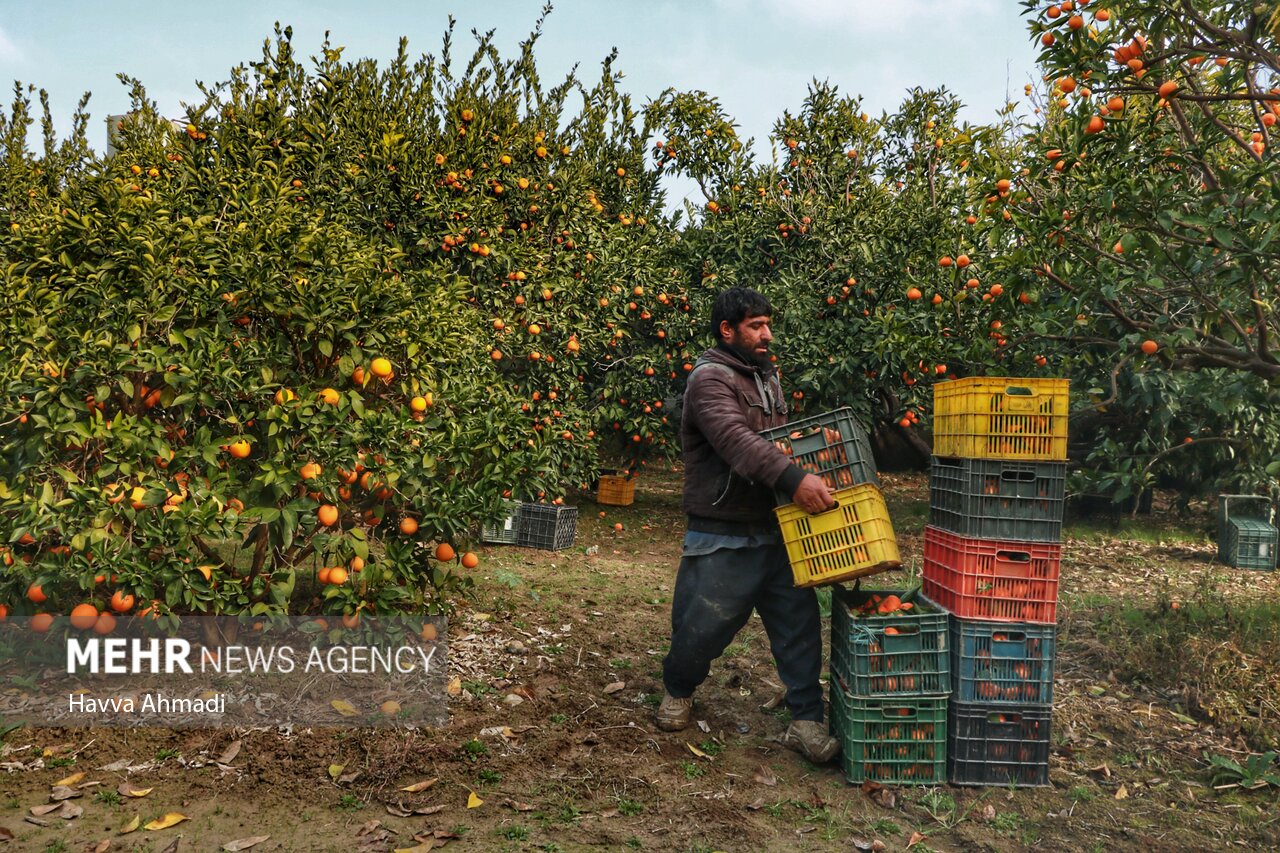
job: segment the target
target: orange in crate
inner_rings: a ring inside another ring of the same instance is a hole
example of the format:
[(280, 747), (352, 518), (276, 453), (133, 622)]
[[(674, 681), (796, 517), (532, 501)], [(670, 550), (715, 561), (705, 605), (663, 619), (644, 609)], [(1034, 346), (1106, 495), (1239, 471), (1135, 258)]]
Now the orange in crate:
[(775, 513), (778, 519), (797, 587), (819, 586), (858, 578), (901, 567), (899, 551), (882, 492), (873, 485), (864, 484), (832, 492), (837, 508), (811, 515), (793, 504), (777, 507)]
[(635, 478), (630, 478), (623, 475), (611, 474), (604, 474), (600, 476), (596, 502), (603, 505), (622, 506), (629, 506), (634, 502), (635, 492)]

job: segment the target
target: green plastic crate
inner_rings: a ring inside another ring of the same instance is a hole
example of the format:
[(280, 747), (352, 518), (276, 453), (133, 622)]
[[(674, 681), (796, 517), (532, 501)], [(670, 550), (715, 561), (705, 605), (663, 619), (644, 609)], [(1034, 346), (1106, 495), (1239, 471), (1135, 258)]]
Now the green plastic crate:
[(508, 501), (503, 503), (506, 515), (503, 520), (482, 527), (481, 536), (481, 541), (490, 544), (499, 544), (516, 545), (518, 540), (518, 512), (519, 502), (513, 501)]
[[(1278, 532), (1274, 524), (1274, 511), (1268, 498), (1254, 495), (1219, 495), (1218, 556), (1219, 561), (1238, 568), (1262, 570), (1275, 570), (1277, 563)], [(1244, 503), (1247, 508), (1239, 508)]]
[(831, 681), (831, 731), (842, 743), (840, 759), (846, 778), (856, 785), (868, 780), (886, 784), (919, 785), (939, 785), (946, 781), (947, 698), (868, 698), (852, 696), (837, 679)]
[[(948, 641), (948, 613), (917, 594), (920, 590), (851, 590), (837, 586), (832, 602), (831, 635), (831, 669), (847, 686), (853, 695), (867, 697), (946, 695), (950, 692)], [(858, 608), (877, 595), (883, 598), (891, 594), (912, 605), (910, 612), (867, 616), (858, 613)]]

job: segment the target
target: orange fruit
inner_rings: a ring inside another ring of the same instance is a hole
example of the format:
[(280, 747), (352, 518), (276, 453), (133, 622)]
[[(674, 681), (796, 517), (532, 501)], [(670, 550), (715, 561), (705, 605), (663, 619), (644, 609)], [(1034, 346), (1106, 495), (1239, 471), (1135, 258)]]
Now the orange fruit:
[(295, 400), (296, 396), (292, 390), (285, 388), (277, 390), (274, 396), (274, 400), (276, 404), (282, 406)]
[(8, 605), (4, 604), (0, 604), (0, 623), (7, 621), (9, 613), (9, 609)]
[(435, 550), (435, 558), (441, 562), (449, 562), (455, 559), (456, 553), (453, 547), (447, 543), (440, 543)]
[(392, 364), (388, 359), (380, 357), (373, 360), (369, 368), (373, 374), (380, 378), (385, 378), (391, 375), (392, 371)]
[(939, 265), (942, 267), (950, 267), (953, 262), (950, 256), (943, 256), (939, 261)]
[(917, 287), (912, 287), (907, 290), (906, 295), (909, 300), (914, 301), (918, 300), (922, 297), (922, 293)]
[(401, 520), (399, 528), (402, 534), (407, 535), (412, 535), (418, 531), (419, 527), (417, 520), (411, 517), (406, 517)]
[(89, 603), (83, 603), (73, 608), (70, 614), (70, 621), (73, 627), (82, 630), (86, 630), (93, 627), (99, 616), (99, 612), (93, 604)]
[(328, 578), (328, 583), (335, 585), (340, 585), (346, 583), (349, 578), (348, 572), (346, 568), (341, 566), (330, 567)]
[(34, 603), (42, 603), (47, 601), (47, 596), (42, 589), (41, 585), (37, 583), (33, 583), (28, 587), (27, 594), (27, 598)]
[(421, 639), (427, 642), (431, 642), (437, 639), (438, 633), (436, 626), (432, 623), (424, 623), (420, 633)]
[(342, 618), (342, 623), (345, 628), (350, 629), (354, 629), (358, 627), (360, 623), (360, 614), (357, 612), (350, 614), (344, 614)]
[(229, 445), (228, 449), (232, 457), (239, 459), (247, 458), (250, 454), (251, 446), (247, 440), (241, 439)]
[(338, 404), (340, 397), (339, 392), (335, 389), (330, 387), (326, 387), (317, 394), (322, 402), (329, 405), (334, 405)]
[(1160, 97), (1167, 99), (1178, 90), (1179, 86), (1175, 81), (1166, 81), (1160, 85), (1158, 92)]
[(421, 396), (415, 396), (410, 401), (410, 408), (412, 412), (419, 413), (424, 412), (427, 407), (427, 402), (425, 397)]
[(108, 611), (101, 612), (93, 626), (93, 630), (97, 633), (103, 635), (109, 634), (114, 631), (117, 625), (117, 621), (115, 615)]
[(48, 613), (36, 613), (31, 617), (29, 625), (32, 631), (38, 633), (44, 633), (49, 630), (53, 622), (54, 617)]
[(352, 377), (353, 384), (364, 385), (366, 380), (366, 375), (363, 366), (358, 366), (353, 370)]
[(472, 552), (463, 553), (461, 560), (461, 564), (464, 568), (473, 569), (477, 567), (479, 563), (479, 558)]
[(1147, 355), (1153, 355), (1158, 351), (1159, 345), (1153, 340), (1148, 339), (1143, 341), (1140, 346), (1142, 352)]
[(1088, 134), (1096, 134), (1102, 131), (1105, 127), (1105, 123), (1102, 117), (1096, 114), (1095, 116), (1091, 117), (1085, 131)]
[(365, 561), (359, 556), (355, 556), (349, 561), (348, 565), (351, 572), (361, 572), (365, 565)]
[(337, 508), (332, 505), (325, 504), (318, 508), (317, 513), (318, 519), (323, 526), (332, 526), (337, 522), (339, 514)]
[(956, 259), (956, 266), (962, 269), (966, 267), (970, 264), (970, 260), (968, 256), (964, 254), (960, 254)]
[(116, 590), (113, 595), (110, 601), (110, 606), (111, 610), (121, 613), (127, 612), (133, 608), (135, 601), (134, 595), (126, 593), (121, 590)]
[(620, 522), (614, 523), (614, 529), (616, 532), (620, 532), (624, 529), (624, 525)]
[(305, 480), (313, 479), (319, 476), (323, 470), (321, 466), (314, 462), (309, 462), (301, 467), (300, 472), (301, 477)]

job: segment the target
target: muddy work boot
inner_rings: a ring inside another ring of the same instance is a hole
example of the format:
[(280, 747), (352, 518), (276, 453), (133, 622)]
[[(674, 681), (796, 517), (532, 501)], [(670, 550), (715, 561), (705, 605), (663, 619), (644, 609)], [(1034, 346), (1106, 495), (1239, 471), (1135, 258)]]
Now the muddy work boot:
[(693, 697), (678, 698), (666, 693), (655, 714), (655, 721), (658, 728), (665, 731), (678, 731), (687, 727), (691, 722), (693, 702)]
[(793, 721), (781, 738), (781, 743), (797, 751), (812, 763), (817, 764), (826, 763), (836, 756), (840, 750), (840, 744), (837, 739), (829, 735), (826, 726), (819, 722), (810, 720)]

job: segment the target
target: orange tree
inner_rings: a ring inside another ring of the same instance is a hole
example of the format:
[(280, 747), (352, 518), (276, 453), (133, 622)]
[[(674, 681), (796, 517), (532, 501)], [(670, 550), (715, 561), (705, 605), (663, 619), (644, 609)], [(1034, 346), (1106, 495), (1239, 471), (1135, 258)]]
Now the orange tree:
[[(873, 119), (862, 112), (858, 98), (844, 96), (828, 84), (814, 84), (798, 115), (784, 114), (773, 130), (776, 163), (754, 164), (716, 101), (700, 93), (668, 93), (658, 101), (664, 136), (654, 151), (660, 164), (694, 178), (706, 198), (681, 243), (688, 276), (710, 290), (727, 283), (760, 287), (778, 306), (779, 363), (801, 414), (850, 404), (864, 417), (908, 440), (926, 460), (930, 449), (915, 427), (926, 420), (933, 380), (983, 370), (1003, 356), (1029, 295), (990, 276), (995, 260), (1013, 247), (1014, 235), (995, 205), (1009, 196), (1006, 176), (1019, 145), (998, 127), (958, 125), (958, 101), (946, 91), (914, 91), (896, 112)], [(1031, 371), (1041, 369), (1033, 350), (1016, 348)]]
[(4, 199), (1, 384), (0, 540), (6, 541), (0, 600), (25, 612), (66, 613), (79, 603), (125, 612), (144, 606), (171, 628), (187, 613), (199, 613), (211, 641), (250, 619), (314, 609), (357, 626), (361, 612), (438, 609), (462, 580), (450, 570), (452, 549), (425, 547), (464, 540), (479, 522), (501, 516), (503, 497), (556, 498), (593, 478), (605, 434), (624, 436), (632, 457), (670, 452), (672, 428), (664, 412), (692, 312), (665, 259), (668, 244), (656, 223), (661, 197), (644, 163), (644, 130), (616, 83), (610, 56), (599, 84), (587, 90), (573, 78), (544, 91), (533, 60), (534, 33), (515, 60), (501, 60), (484, 36), (462, 74), (450, 64), (450, 35), (441, 56), (409, 60), (404, 47), (388, 66), (346, 61), (327, 43), (310, 69), (298, 62), (285, 29), (254, 63), (205, 93), (176, 134), (133, 80), (134, 109), (115, 130), (119, 153), (99, 162), (88, 155), (80, 112), (74, 139), (33, 154), (27, 142), (31, 107), (20, 91), (3, 125)]
[(1280, 328), (1275, 306), (1280, 297), (1280, 213), (1272, 139), (1280, 111), (1280, 18), (1271, 6), (1249, 2), (1164, 3), (1120, 0), (1085, 5), (1024, 3), (1032, 35), (1040, 45), (1047, 95), (1040, 121), (1030, 128), (1028, 142), (1035, 150), (1014, 217), (1053, 310), (1039, 317), (1041, 334), (1068, 347), (1084, 388), (1092, 388), (1093, 409), (1072, 424), (1090, 443), (1089, 463), (1098, 489), (1125, 499), (1151, 486), (1160, 472), (1207, 487), (1274, 488), (1280, 425), (1275, 416), (1280, 369), (1275, 347)]

